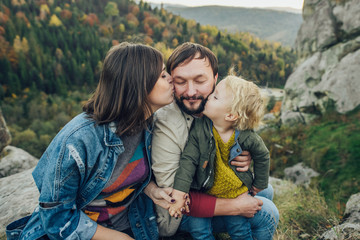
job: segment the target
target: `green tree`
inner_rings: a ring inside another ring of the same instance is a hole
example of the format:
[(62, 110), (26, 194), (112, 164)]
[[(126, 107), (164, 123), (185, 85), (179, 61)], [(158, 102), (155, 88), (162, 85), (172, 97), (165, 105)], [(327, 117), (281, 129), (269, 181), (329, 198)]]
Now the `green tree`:
[(105, 7), (105, 10), (104, 11), (106, 15), (110, 17), (117, 16), (119, 15), (119, 10), (117, 4), (117, 3), (110, 1), (109, 1)]
[(83, 82), (88, 84), (89, 86), (93, 86), (94, 84), (94, 76), (93, 71), (91, 67), (88, 63), (85, 63), (85, 65), (83, 77)]
[(21, 90), (21, 85), (18, 75), (12, 72), (11, 71), (8, 75), (9, 79), (9, 93), (12, 93), (19, 94)]

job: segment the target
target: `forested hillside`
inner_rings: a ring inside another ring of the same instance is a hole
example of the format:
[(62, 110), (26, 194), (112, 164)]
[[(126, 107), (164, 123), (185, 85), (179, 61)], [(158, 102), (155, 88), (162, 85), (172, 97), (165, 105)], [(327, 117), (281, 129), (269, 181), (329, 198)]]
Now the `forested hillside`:
[(152, 45), (158, 48), (168, 57), (172, 49), (182, 42), (187, 41), (194, 41), (210, 47), (217, 55), (221, 64), (220, 75), (224, 76), (231, 65), (235, 65), (241, 74), (259, 84), (279, 87), (283, 86), (286, 78), (292, 70), (294, 60), (294, 56), (287, 50), (278, 45), (260, 41), (248, 34), (229, 35), (221, 33), (216, 27), (202, 26), (196, 23), (168, 13), (163, 9), (153, 9), (146, 3), (140, 2), (138, 5), (131, 1), (126, 0), (108, 1), (81, 0), (73, 1), (42, 0), (34, 1), (14, 0), (4, 0), (0, 8), (0, 44), (2, 48), (0, 53), (1, 83), (0, 97), (9, 96), (13, 93), (18, 94), (27, 87), (40, 90), (49, 93), (63, 93), (78, 86), (88, 85), (93, 86), (97, 79), (98, 73), (101, 68), (101, 61), (109, 47), (121, 41), (132, 41), (141, 42)]
[(80, 101), (84, 101), (95, 87), (102, 65), (102, 61), (107, 51), (111, 46), (123, 41), (139, 42), (153, 46), (161, 51), (167, 59), (175, 47), (186, 41), (197, 42), (210, 48), (217, 56), (220, 63), (219, 70), (220, 78), (226, 75), (229, 68), (234, 66), (239, 74), (261, 86), (282, 87), (294, 66), (296, 55), (289, 49), (283, 47), (279, 44), (261, 40), (247, 33), (227, 34), (212, 26), (203, 26), (193, 20), (187, 20), (159, 8), (152, 9), (148, 3), (142, 1), (138, 4), (129, 0), (100, 1), (92, 0), (34, 0), (30, 1), (20, 0), (3, 0), (0, 4), (0, 93), (1, 107), (13, 136), (13, 144), (24, 148), (38, 157), (55, 133), (72, 117), (81, 110)]

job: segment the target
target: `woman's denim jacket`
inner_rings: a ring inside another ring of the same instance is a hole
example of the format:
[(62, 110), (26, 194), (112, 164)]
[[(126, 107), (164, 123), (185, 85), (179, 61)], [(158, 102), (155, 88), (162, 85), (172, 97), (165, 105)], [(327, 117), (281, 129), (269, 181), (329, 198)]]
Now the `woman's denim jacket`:
[[(124, 151), (123, 142), (115, 132), (115, 127), (110, 124), (96, 125), (92, 119), (87, 118), (86, 114), (82, 113), (69, 122), (58, 134), (53, 140), (39, 161), (37, 166), (33, 172), (33, 177), (40, 193), (39, 203), (32, 215), (18, 220), (8, 225), (6, 232), (8, 240), (17, 239), (27, 239), (34, 240), (46, 235), (51, 239), (91, 239), (97, 229), (97, 223), (90, 219), (81, 209), (92, 201), (102, 190), (109, 179), (112, 173), (119, 155)], [(152, 202), (142, 191), (151, 179), (151, 172), (136, 193), (137, 198), (129, 208), (129, 221), (136, 239), (158, 239), (157, 225)], [(145, 144), (150, 167), (151, 131), (145, 130)]]

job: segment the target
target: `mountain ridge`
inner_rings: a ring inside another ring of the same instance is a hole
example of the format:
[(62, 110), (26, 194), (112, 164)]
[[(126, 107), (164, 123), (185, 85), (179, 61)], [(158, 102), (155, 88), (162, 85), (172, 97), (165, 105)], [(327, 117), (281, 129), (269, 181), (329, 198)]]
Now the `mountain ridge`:
[[(295, 13), (288, 11), (281, 10), (281, 8), (251, 8), (235, 7), (211, 5), (211, 6), (192, 7), (168, 4), (163, 4), (164, 9), (185, 18), (189, 19), (193, 19), (203, 25), (213, 25), (224, 31), (227, 31), (231, 33), (242, 32), (249, 32), (264, 40), (279, 42), (283, 45), (293, 47), (296, 38), (297, 32), (302, 22), (302, 18), (301, 13)], [(161, 4), (155, 4), (154, 7), (161, 7)]]

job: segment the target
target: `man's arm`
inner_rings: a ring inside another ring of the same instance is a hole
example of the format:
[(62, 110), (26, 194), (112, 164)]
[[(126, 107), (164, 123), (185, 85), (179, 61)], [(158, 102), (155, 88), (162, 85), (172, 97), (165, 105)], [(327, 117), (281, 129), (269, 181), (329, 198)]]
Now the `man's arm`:
[(216, 201), (214, 213), (214, 216), (234, 215), (238, 215), (250, 218), (254, 216), (257, 212), (261, 210), (261, 207), (263, 204), (262, 200), (255, 198), (251, 196), (246, 192), (236, 197), (238, 198), (231, 199), (217, 198)]
[(159, 187), (172, 187), (174, 182), (175, 173), (179, 166), (179, 162), (182, 149), (181, 143), (179, 143), (181, 137), (187, 139), (188, 131), (186, 127), (183, 133), (184, 136), (179, 136), (178, 130), (178, 126), (173, 122), (167, 121), (167, 119), (158, 119), (155, 124), (152, 141), (152, 168), (155, 178), (156, 182)]
[(170, 205), (175, 201), (170, 195), (172, 192), (172, 188), (169, 187), (165, 188), (161, 188), (157, 186), (155, 182), (151, 181), (148, 185), (144, 190), (144, 192), (147, 196), (151, 198), (154, 203), (165, 209), (169, 209)]

